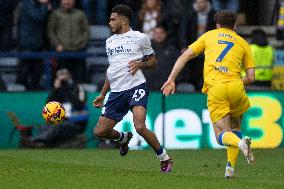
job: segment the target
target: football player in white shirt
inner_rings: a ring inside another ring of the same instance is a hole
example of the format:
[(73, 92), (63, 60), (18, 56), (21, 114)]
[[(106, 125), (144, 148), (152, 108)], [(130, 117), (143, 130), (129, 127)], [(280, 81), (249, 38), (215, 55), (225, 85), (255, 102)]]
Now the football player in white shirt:
[(154, 132), (147, 129), (145, 124), (147, 105), (149, 93), (146, 85), (146, 81), (141, 69), (154, 67), (156, 63), (156, 59), (149, 39), (145, 34), (131, 30), (129, 23), (133, 14), (131, 8), (125, 5), (117, 5), (112, 10), (109, 25), (114, 35), (106, 40), (106, 49), (108, 57), (109, 65), (104, 85), (100, 94), (93, 102), (93, 105), (97, 108), (101, 108), (108, 90), (112, 90), (105, 105), (105, 111), (100, 117), (94, 131), (95, 135), (100, 138), (112, 139), (120, 143), (120, 155), (125, 156), (128, 152), (128, 145), (133, 135), (131, 132), (119, 132), (113, 129), (118, 122), (122, 120), (129, 110), (131, 110), (133, 114), (133, 122), (137, 133), (144, 138), (147, 142), (154, 150), (161, 163), (161, 172), (170, 172), (172, 167), (173, 161), (167, 154), (165, 149), (160, 144)]

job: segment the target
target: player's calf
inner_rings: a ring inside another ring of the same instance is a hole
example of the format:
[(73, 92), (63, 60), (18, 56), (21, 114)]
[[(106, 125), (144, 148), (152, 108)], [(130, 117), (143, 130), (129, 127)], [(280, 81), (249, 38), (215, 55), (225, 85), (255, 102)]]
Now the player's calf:
[(101, 129), (101, 128), (97, 126), (97, 127), (94, 128), (94, 135), (99, 138), (107, 138), (108, 134), (109, 136), (109, 131), (105, 129)]

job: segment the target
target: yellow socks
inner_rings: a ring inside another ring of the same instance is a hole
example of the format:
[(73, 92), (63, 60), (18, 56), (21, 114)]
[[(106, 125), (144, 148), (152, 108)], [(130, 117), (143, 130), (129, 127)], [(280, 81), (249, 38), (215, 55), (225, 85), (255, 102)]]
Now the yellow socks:
[(219, 135), (219, 144), (226, 146), (234, 147), (238, 147), (238, 143), (241, 139), (234, 133), (230, 131), (226, 131), (228, 132), (224, 132)]
[(235, 147), (227, 147), (227, 163), (228, 161), (227, 165), (233, 167), (234, 167), (239, 153), (239, 148)]
[(242, 136), (242, 135), (240, 131), (236, 130), (231, 130), (233, 131), (222, 132), (219, 136), (219, 142), (222, 146), (223, 145), (227, 146), (227, 161), (228, 161), (227, 165), (233, 167), (234, 167), (239, 153), (239, 151), (238, 144), (240, 140), (241, 142)]

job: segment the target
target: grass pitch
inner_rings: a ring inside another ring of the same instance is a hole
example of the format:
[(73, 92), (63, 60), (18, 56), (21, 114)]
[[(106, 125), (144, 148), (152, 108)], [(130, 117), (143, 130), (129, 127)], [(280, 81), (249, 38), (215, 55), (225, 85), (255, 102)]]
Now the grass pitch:
[(205, 188), (232, 189), (236, 188), (249, 189), (275, 188), (280, 189), (284, 189), (284, 149), (277, 149), (273, 150), (255, 150), (256, 164), (250, 167), (245, 161), (244, 157), (240, 154), (235, 172), (237, 177), (233, 179), (224, 179), (224, 171), (226, 160), (226, 155), (225, 150), (176, 150), (168, 151), (174, 160), (173, 172), (169, 174), (161, 174), (159, 171), (159, 163), (154, 154), (151, 150), (139, 151), (130, 151), (126, 157), (120, 157), (118, 150), (4, 150), (0, 151), (0, 189), (7, 189), (86, 189), (110, 189), (114, 188), (129, 189), (166, 189)]

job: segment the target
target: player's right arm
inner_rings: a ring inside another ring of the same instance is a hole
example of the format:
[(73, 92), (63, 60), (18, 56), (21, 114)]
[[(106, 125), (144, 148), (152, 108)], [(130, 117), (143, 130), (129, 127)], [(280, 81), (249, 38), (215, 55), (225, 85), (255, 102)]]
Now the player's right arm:
[(175, 80), (178, 75), (181, 71), (187, 62), (192, 59), (196, 56), (203, 52), (205, 48), (205, 41), (206, 37), (204, 33), (196, 42), (195, 42), (189, 46), (187, 50), (178, 58), (174, 66), (168, 79), (164, 84), (161, 89), (163, 92), (163, 94), (167, 96), (174, 93), (175, 91)]
[(95, 100), (93, 100), (93, 103), (94, 107), (99, 108), (101, 108), (103, 105), (104, 100), (107, 93), (110, 88), (110, 84), (108, 79), (106, 74), (106, 77), (105, 82), (101, 91), (100, 95), (95, 98)]
[(175, 91), (175, 80), (176, 78), (183, 68), (188, 61), (195, 57), (195, 54), (191, 48), (188, 48), (177, 60), (174, 66), (168, 79), (164, 84), (161, 89), (163, 92), (163, 94), (167, 96), (174, 93)]

